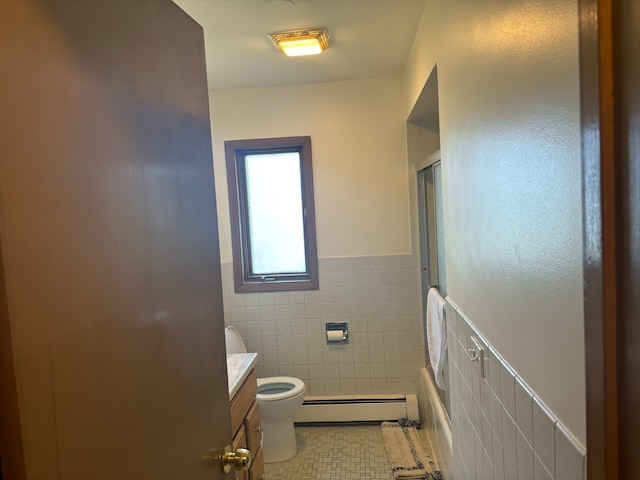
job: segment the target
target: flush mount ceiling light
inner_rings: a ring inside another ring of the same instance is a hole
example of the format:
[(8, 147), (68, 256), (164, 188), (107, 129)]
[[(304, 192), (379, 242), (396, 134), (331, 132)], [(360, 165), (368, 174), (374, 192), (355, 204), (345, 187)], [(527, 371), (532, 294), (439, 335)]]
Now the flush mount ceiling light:
[(275, 32), (268, 35), (277, 47), (287, 56), (299, 56), (319, 54), (330, 46), (330, 41), (329, 34), (326, 28), (313, 28), (311, 29), (304, 29), (279, 32)]
[(262, 6), (266, 9), (275, 10), (279, 10), (281, 11), (293, 9), (295, 6), (295, 2), (292, 0), (265, 0)]

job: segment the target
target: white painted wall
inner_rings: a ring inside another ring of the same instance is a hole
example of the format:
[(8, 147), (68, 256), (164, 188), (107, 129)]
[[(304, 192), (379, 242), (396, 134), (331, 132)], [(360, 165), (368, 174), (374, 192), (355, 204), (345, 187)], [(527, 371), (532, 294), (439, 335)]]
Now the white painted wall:
[(410, 235), (404, 117), (402, 111), (401, 81), (398, 77), (367, 80), (272, 88), (210, 91), (216, 180), (222, 263), (232, 261), (224, 148), (224, 140), (304, 135), (311, 135), (312, 145), (318, 251), (319, 257), (326, 258), (356, 256), (410, 254)]
[(580, 441), (585, 442), (585, 378), (582, 289), (581, 174), (579, 115), (577, 3), (566, 0), (463, 1), (433, 0), (427, 4), (413, 50), (404, 75), (405, 117), (410, 111), (434, 65), (438, 64), (442, 160), (443, 164), (448, 293), (479, 330)]

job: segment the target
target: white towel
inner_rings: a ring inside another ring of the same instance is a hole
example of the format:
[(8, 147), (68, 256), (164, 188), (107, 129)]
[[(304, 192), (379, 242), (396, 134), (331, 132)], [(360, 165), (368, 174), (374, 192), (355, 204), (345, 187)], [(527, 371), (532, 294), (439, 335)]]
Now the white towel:
[(427, 333), (427, 338), (430, 362), (433, 370), (437, 386), (442, 390), (446, 390), (446, 386), (443, 374), (443, 368), (446, 356), (447, 340), (444, 309), (445, 301), (436, 288), (430, 288), (427, 294), (426, 323)]

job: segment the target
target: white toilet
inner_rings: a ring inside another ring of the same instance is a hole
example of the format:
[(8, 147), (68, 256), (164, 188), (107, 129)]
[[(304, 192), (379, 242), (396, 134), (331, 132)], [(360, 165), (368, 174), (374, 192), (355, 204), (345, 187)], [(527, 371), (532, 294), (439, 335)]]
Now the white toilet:
[[(269, 377), (257, 379), (257, 398), (259, 405), (263, 435), (263, 447), (264, 463), (270, 463), (282, 461), (292, 458), (297, 452), (295, 432), (293, 422), (293, 415), (303, 403), (305, 390), (305, 385), (302, 380), (292, 377)], [(240, 353), (247, 353), (245, 345), (237, 329), (230, 325), (225, 330), (225, 337), (227, 354)]]

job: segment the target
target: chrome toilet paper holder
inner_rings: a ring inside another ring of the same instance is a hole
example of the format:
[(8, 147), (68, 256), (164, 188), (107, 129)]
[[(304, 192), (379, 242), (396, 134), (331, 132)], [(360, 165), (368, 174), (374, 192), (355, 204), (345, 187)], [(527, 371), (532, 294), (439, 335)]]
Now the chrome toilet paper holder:
[(348, 326), (347, 322), (330, 322), (325, 324), (327, 344), (349, 344)]

